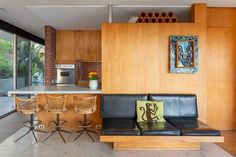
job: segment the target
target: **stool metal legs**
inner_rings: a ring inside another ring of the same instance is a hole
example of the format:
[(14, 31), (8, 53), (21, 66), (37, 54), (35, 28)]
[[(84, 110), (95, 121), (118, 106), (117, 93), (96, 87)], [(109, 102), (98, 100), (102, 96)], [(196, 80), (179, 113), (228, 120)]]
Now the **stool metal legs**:
[(36, 142), (38, 142), (38, 140), (35, 134), (35, 132), (47, 133), (44, 131), (43, 131), (35, 129), (35, 125), (36, 126), (42, 121), (37, 120), (38, 123), (34, 125), (34, 120), (35, 122), (34, 118), (34, 114), (31, 114), (30, 117), (30, 121), (25, 121), (23, 124), (30, 129), (24, 134), (14, 141), (17, 142), (18, 141), (25, 136), (31, 132), (32, 132), (33, 135)]
[[(66, 143), (66, 142), (62, 134), (60, 133), (62, 132), (67, 133), (71, 133), (71, 132), (61, 129), (61, 125), (62, 126), (66, 124), (66, 120), (65, 122), (64, 119), (62, 123), (60, 123), (60, 114), (57, 114), (57, 118), (56, 121), (53, 121), (55, 129), (52, 131), (51, 131), (49, 136), (43, 140), (43, 142), (46, 141), (46, 140), (57, 132), (58, 132), (60, 136), (64, 143)], [(49, 124), (50, 126), (50, 123)]]
[(81, 125), (79, 126), (82, 127), (82, 130), (76, 132), (79, 133), (80, 133), (73, 141), (77, 140), (83, 133), (87, 133), (87, 134), (93, 141), (95, 144), (95, 139), (92, 137), (90, 133), (96, 133), (97, 135), (97, 132), (93, 131), (88, 129), (92, 123), (92, 121), (88, 123), (87, 120), (87, 114), (84, 114), (84, 120), (83, 124), (80, 120)]

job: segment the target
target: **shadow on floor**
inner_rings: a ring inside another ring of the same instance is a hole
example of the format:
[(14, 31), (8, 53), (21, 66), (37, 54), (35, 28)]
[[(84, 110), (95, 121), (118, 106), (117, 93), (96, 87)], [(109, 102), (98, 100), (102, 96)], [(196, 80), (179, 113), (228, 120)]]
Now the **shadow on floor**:
[(21, 128), (23, 127), (22, 122), (24, 122), (27, 118), (27, 117), (23, 115), (16, 112), (15, 113), (8, 115), (8, 116), (1, 119), (0, 120), (0, 142), (2, 142), (10, 136), (16, 132)]

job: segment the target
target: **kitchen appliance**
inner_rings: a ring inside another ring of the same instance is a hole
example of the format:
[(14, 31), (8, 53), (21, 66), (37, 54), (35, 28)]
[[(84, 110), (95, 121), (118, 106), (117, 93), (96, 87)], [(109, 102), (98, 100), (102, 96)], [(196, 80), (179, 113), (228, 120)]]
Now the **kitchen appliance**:
[(75, 85), (75, 81), (76, 71), (75, 64), (56, 64), (55, 66), (57, 75), (56, 80), (56, 84), (59, 85)]

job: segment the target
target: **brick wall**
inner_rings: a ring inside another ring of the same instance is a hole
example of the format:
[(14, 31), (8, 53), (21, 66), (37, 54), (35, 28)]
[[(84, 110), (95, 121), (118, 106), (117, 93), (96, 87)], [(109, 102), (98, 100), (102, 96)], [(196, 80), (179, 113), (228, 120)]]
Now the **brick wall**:
[(55, 69), (56, 51), (56, 31), (53, 27), (49, 26), (45, 26), (45, 65), (44, 69), (45, 73), (45, 85), (49, 85), (48, 86), (52, 85), (52, 80), (55, 80)]
[(98, 73), (98, 77), (99, 77), (98, 81), (101, 82), (101, 62), (80, 62), (76, 65), (78, 66), (79, 76), (79, 81), (88, 81), (88, 73), (91, 72), (96, 72)]

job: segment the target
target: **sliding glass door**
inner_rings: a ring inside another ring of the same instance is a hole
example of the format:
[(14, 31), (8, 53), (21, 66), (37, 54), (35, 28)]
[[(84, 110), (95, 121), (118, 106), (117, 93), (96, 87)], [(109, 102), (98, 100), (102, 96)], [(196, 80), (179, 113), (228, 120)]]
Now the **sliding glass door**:
[(5, 114), (15, 109), (13, 102), (13, 98), (12, 97), (8, 97), (7, 94), (8, 91), (13, 89), (13, 57), (14, 53), (13, 49), (14, 49), (13, 45), (14, 35), (10, 33), (0, 30), (0, 117)]
[(26, 39), (25, 38), (17, 37), (16, 42), (17, 65), (16, 69), (16, 74), (17, 78), (16, 87), (18, 88), (25, 87), (33, 85), (43, 85), (44, 83), (44, 46)]
[(16, 84), (16, 88), (20, 88), (25, 87), (31, 85), (31, 66), (30, 51), (31, 43), (29, 40), (19, 37), (17, 37), (16, 40), (16, 57), (17, 55), (16, 64), (16, 79), (17, 77)]
[(31, 74), (31, 85), (44, 85), (44, 73), (45, 49), (44, 45), (39, 44), (34, 42), (31, 42)]
[(40, 44), (10, 33), (0, 30), (0, 118), (15, 109), (15, 104), (14, 106), (13, 98), (7, 95), (8, 91), (12, 90), (16, 88), (20, 88), (29, 86), (34, 85), (44, 85), (44, 58), (45, 54), (44, 45)]

